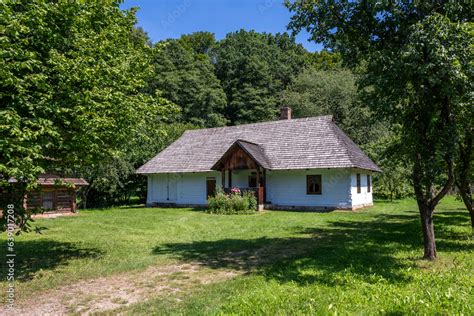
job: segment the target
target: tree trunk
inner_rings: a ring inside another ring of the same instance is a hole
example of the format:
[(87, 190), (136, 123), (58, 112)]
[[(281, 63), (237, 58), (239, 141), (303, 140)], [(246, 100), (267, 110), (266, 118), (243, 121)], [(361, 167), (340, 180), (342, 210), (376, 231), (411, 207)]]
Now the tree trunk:
[(429, 260), (435, 260), (437, 256), (434, 230), (433, 219), (432, 214), (433, 216), (433, 210), (428, 207), (427, 205), (423, 205), (420, 209), (421, 221), (423, 235), (424, 243), (424, 254), (423, 258)]
[(471, 221), (471, 226), (474, 233), (474, 211), (472, 203), (472, 199), (470, 198), (464, 199), (463, 197), (463, 200), (467, 209), (469, 210)]
[(474, 233), (474, 214), (472, 197), (470, 191), (470, 187), (468, 192), (464, 191), (458, 186), (459, 191), (460, 189), (460, 194), (466, 208), (469, 212), (471, 220), (471, 226)]
[(435, 208), (443, 197), (445, 196), (452, 187), (454, 183), (454, 165), (452, 159), (448, 156), (446, 159), (448, 170), (448, 179), (436, 195), (433, 189), (433, 186), (424, 184), (422, 180), (423, 172), (421, 166), (421, 155), (417, 155), (414, 165), (413, 181), (415, 193), (419, 210), (421, 221), (424, 243), (424, 254), (423, 258), (429, 260), (435, 260), (437, 256), (433, 220), (433, 213)]
[(82, 200), (81, 202), (83, 209), (87, 209), (87, 198), (90, 188), (91, 184), (89, 182), (89, 186), (84, 189), (82, 196)]

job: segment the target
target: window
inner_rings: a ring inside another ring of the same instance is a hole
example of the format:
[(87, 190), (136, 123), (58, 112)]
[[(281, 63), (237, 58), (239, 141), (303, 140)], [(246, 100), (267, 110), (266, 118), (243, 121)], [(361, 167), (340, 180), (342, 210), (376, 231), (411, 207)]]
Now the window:
[(371, 179), (370, 175), (367, 175), (367, 192), (370, 193), (371, 191)]
[(321, 175), (307, 175), (307, 194), (321, 194), (322, 192), (321, 179)]
[(254, 172), (252, 172), (250, 176), (248, 178), (248, 187), (253, 188), (257, 187), (257, 174)]
[[(249, 175), (248, 180), (248, 187), (251, 188), (256, 188), (257, 186), (257, 173), (255, 172), (253, 172)], [(261, 186), (265, 186), (264, 180), (265, 182), (265, 177), (261, 174), (260, 173), (259, 185)]]
[(357, 193), (361, 193), (361, 178), (360, 174), (356, 174), (357, 189)]
[(51, 209), (53, 208), (54, 192), (50, 191), (46, 191), (48, 192), (43, 192), (42, 201), (42, 207), (45, 209)]

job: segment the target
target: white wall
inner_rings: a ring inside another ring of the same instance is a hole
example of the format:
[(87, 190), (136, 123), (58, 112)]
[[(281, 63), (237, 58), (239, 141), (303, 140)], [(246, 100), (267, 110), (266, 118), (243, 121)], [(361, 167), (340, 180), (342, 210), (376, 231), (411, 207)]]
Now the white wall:
[[(351, 190), (351, 172), (347, 169), (313, 169), (311, 170), (297, 170), (267, 171), (266, 175), (267, 183), (267, 200), (273, 204), (285, 206), (303, 206), (326, 207), (351, 208), (350, 194)], [(321, 175), (322, 187), (322, 194), (307, 194), (306, 181), (306, 175)]]
[(207, 204), (207, 192), (206, 181), (207, 177), (216, 177), (216, 188), (221, 188), (221, 178), (219, 172), (207, 172), (205, 173), (184, 173), (180, 174), (181, 178), (178, 187), (178, 197), (177, 204), (194, 204), (203, 205)]
[[(273, 204), (284, 206), (303, 206), (348, 208), (359, 207), (372, 204), (372, 191), (367, 193), (367, 171), (352, 169), (314, 169), (310, 170), (288, 170), (266, 171), (267, 187), (267, 200)], [(206, 187), (206, 177), (216, 177), (216, 188), (221, 188), (221, 172), (214, 172), (196, 173), (161, 174), (148, 175), (148, 181), (147, 204), (160, 203), (194, 204), (201, 205), (207, 204)], [(306, 175), (321, 175), (322, 183), (322, 195), (306, 194)], [(233, 171), (232, 178), (232, 186), (243, 187), (248, 187), (248, 177), (252, 170)], [(361, 173), (361, 193), (357, 193), (356, 173)], [(228, 174), (225, 179), (228, 180)]]
[(203, 205), (207, 203), (207, 192), (206, 181), (207, 177), (216, 177), (216, 188), (221, 188), (221, 179), (220, 172), (206, 172), (204, 173), (183, 173), (157, 174), (149, 175), (148, 178), (147, 204), (158, 203), (196, 204)]
[[(251, 174), (251, 172), (255, 172), (255, 170), (233, 170), (232, 173), (232, 187), (248, 188), (248, 178)], [(228, 174), (226, 174), (226, 177), (228, 177)]]
[(154, 202), (160, 202), (164, 203), (169, 202), (173, 202), (168, 200), (167, 199), (167, 180), (168, 174), (154, 174), (152, 175), (148, 175), (147, 198), (147, 204), (150, 204)]
[[(351, 198), (353, 207), (359, 207), (367, 205), (372, 205), (373, 201), (372, 194), (373, 188), (372, 186), (370, 192), (368, 192), (367, 181), (367, 175), (370, 175), (371, 179), (371, 187), (372, 185), (372, 177), (370, 172), (363, 170), (356, 170), (356, 169), (352, 171), (351, 178)], [(357, 173), (359, 173), (361, 178), (361, 193), (357, 193)]]

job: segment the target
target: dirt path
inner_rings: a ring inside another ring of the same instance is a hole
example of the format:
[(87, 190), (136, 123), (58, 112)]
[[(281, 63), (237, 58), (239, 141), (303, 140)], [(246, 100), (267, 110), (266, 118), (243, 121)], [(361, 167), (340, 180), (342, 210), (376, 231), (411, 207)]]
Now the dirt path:
[(171, 295), (174, 293), (189, 290), (203, 284), (218, 282), (238, 275), (239, 271), (230, 271), (211, 269), (196, 263), (179, 264), (150, 267), (143, 271), (125, 273), (91, 280), (83, 281), (56, 289), (46, 291), (25, 300), (16, 302), (14, 310), (5, 310), (4, 306), (0, 306), (0, 315), (55, 315), (72, 313), (77, 314), (89, 314), (97, 312), (103, 312), (126, 306), (155, 297)]

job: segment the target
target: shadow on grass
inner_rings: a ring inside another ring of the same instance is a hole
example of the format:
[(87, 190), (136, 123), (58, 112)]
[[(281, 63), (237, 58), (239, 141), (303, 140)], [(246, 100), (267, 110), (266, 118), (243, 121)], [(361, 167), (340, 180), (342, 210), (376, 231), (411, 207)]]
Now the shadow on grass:
[[(51, 240), (32, 240), (28, 241), (15, 241), (15, 279), (22, 281), (26, 281), (31, 279), (35, 273), (41, 270), (51, 270), (61, 265), (67, 265), (70, 260), (86, 258), (99, 258), (102, 254), (101, 250), (91, 248), (82, 248), (73, 243), (65, 242), (59, 242)], [(0, 258), (6, 258), (6, 246), (1, 248), (0, 253)], [(6, 263), (4, 262), (1, 267), (1, 274), (5, 276), (7, 271)]]
[[(211, 241), (197, 241), (189, 243), (171, 243), (158, 246), (151, 251), (156, 255), (167, 254), (184, 261), (193, 261), (212, 268), (227, 268), (260, 274), (279, 282), (295, 282), (300, 284), (319, 283), (330, 286), (341, 285), (352, 281), (341, 276), (340, 272), (370, 283), (383, 279), (392, 283), (410, 282), (411, 278), (406, 272), (406, 268), (412, 267), (415, 263), (397, 258), (396, 253), (401, 250), (422, 252), (422, 240), (418, 213), (408, 214), (381, 214), (368, 221), (336, 221), (329, 223), (329, 227), (307, 227), (296, 232), (295, 237), (284, 238), (226, 239)], [(453, 240), (452, 236), (444, 234), (442, 229), (438, 237), (438, 247), (440, 251), (451, 252), (472, 249), (472, 245)], [(452, 212), (445, 213), (439, 212), (437, 222), (439, 226), (457, 225), (466, 220), (465, 216), (450, 218)]]

